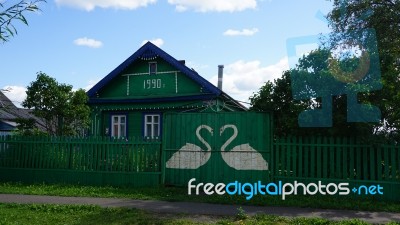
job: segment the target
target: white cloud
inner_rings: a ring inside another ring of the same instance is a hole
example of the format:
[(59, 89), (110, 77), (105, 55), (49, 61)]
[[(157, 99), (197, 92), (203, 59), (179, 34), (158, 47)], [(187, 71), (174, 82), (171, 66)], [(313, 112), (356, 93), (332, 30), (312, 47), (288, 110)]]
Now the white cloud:
[(86, 10), (86, 11), (90, 11), (94, 10), (96, 7), (103, 8), (111, 8), (118, 9), (131, 10), (136, 9), (140, 7), (145, 7), (150, 4), (156, 3), (157, 0), (55, 0), (56, 4), (60, 6), (64, 5), (67, 6), (73, 7)]
[(175, 5), (176, 10), (180, 12), (188, 10), (188, 9), (192, 9), (199, 12), (205, 12), (212, 11), (221, 12), (228, 11), (226, 12), (242, 11), (248, 9), (255, 9), (257, 6), (257, 0), (168, 0), (168, 4)]
[(88, 38), (86, 37), (82, 37), (84, 38), (79, 38), (73, 41), (74, 44), (80, 46), (85, 46), (91, 48), (99, 48), (103, 46), (103, 43), (100, 41), (93, 39)]
[(26, 98), (27, 97), (26, 92), (27, 91), (26, 87), (18, 86), (6, 86), (1, 89), (8, 90), (10, 91), (5, 91), (3, 92), (13, 103), (15, 105), (18, 107), (22, 107), (21, 104)]
[(176, 7), (176, 11), (181, 12), (183, 12), (187, 10), (187, 8), (185, 6), (181, 5), (177, 5)]
[(223, 33), (223, 35), (228, 36), (251, 36), (258, 32), (259, 30), (257, 28), (253, 28), (251, 29), (245, 29), (239, 30), (229, 29)]
[[(235, 99), (240, 101), (249, 102), (249, 97), (254, 93), (258, 91), (261, 86), (263, 86), (266, 81), (276, 79), (282, 76), (282, 72), (289, 69), (287, 56), (275, 64), (264, 67), (262, 67), (260, 61), (247, 61), (240, 60), (225, 66), (224, 70), (223, 83), (223, 91), (225, 92)], [(218, 76), (216, 75), (210, 79), (210, 82), (216, 85), (218, 80)]]
[(93, 79), (88, 81), (88, 85), (82, 89), (86, 90), (84, 91), (88, 91), (96, 84), (102, 79), (100, 78), (96, 79)]
[(164, 40), (160, 38), (156, 38), (158, 39), (146, 40), (144, 40), (141, 45), (143, 45), (149, 41), (155, 45), (159, 47), (160, 47), (164, 44)]

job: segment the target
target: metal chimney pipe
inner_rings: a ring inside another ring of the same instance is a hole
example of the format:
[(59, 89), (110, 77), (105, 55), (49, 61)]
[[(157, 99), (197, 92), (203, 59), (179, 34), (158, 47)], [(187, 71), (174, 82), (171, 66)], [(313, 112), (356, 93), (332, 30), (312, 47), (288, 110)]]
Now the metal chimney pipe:
[(223, 71), (224, 65), (218, 65), (218, 87), (221, 91), (222, 90), (223, 76)]

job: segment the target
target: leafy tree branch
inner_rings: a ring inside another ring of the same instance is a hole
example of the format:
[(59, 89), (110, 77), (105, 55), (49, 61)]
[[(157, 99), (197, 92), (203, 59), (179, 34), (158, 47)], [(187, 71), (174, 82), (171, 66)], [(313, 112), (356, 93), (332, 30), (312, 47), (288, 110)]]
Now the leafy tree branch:
[[(46, 0), (39, 0), (29, 1), (21, 0), (21, 1), (7, 8), (3, 11), (0, 11), (0, 41), (6, 42), (12, 37), (18, 34), (16, 27), (13, 23), (15, 20), (20, 21), (24, 24), (28, 26), (28, 22), (23, 13), (30, 12), (34, 12), (40, 10), (38, 6), (39, 2), (46, 2)], [(7, 1), (0, 3), (0, 8), (5, 8)]]

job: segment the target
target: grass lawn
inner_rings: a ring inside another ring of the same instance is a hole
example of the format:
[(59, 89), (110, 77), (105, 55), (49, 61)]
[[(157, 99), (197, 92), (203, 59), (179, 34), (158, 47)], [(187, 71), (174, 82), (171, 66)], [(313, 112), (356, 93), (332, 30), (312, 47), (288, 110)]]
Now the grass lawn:
[(169, 187), (147, 188), (127, 188), (105, 187), (80, 186), (56, 184), (58, 185), (41, 184), (29, 185), (17, 183), (0, 183), (0, 193), (17, 194), (43, 195), (64, 196), (98, 197), (115, 198), (124, 198), (148, 200), (181, 201), (204, 202), (210, 203), (254, 205), (275, 206), (289, 206), (318, 208), (375, 211), (400, 212), (400, 206), (399, 202), (388, 202), (374, 199), (360, 198), (351, 198), (343, 196), (331, 197), (333, 196), (288, 196), (286, 200), (281, 200), (280, 196), (255, 196), (249, 201), (245, 200), (245, 196), (235, 196), (225, 195), (221, 196), (215, 195), (208, 196), (203, 194), (198, 196), (194, 195), (188, 196), (186, 188)]
[(33, 225), (50, 225), (59, 224), (72, 225), (76, 224), (95, 225), (143, 224), (169, 224), (173, 225), (198, 224), (258, 224), (278, 224), (282, 225), (291, 224), (308, 224), (319, 225), (339, 224), (348, 225), (352, 224), (357, 225), (366, 223), (359, 220), (351, 220), (335, 222), (317, 218), (293, 218), (291, 219), (282, 217), (266, 215), (259, 215), (251, 217), (246, 216), (243, 212), (239, 212), (236, 217), (226, 218), (201, 218), (201, 219), (186, 215), (172, 215), (154, 214), (135, 209), (119, 208), (102, 208), (95, 206), (81, 206), (59, 205), (27, 204), (0, 204), (0, 225), (28, 224)]

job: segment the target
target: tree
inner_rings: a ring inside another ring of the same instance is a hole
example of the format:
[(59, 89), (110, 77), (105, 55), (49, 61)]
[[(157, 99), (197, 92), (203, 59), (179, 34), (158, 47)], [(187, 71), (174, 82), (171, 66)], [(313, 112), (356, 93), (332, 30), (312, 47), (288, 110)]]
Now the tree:
[[(310, 114), (316, 117), (320, 116), (320, 121), (327, 120), (333, 124), (324, 128), (313, 128), (306, 132), (325, 135), (344, 136), (360, 136), (368, 137), (375, 133), (374, 128), (377, 124), (372, 122), (368, 119), (373, 110), (367, 111), (368, 108), (373, 109), (373, 107), (367, 99), (354, 100), (362, 93), (370, 91), (376, 84), (370, 72), (363, 71), (357, 74), (357, 71), (364, 68), (364, 57), (350, 54), (341, 55), (337, 59), (330, 49), (323, 48), (319, 48), (300, 59), (298, 64), (295, 69), (291, 70), (292, 89), (295, 99), (304, 99), (311, 98), (307, 109), (313, 111), (317, 114)], [(351, 113), (356, 110), (363, 115), (355, 115)], [(356, 78), (357, 82), (350, 82), (348, 81)], [(361, 111), (359, 107), (364, 107), (365, 111)], [(316, 118), (310, 118), (312, 121)], [(304, 120), (308, 119), (303, 117)]]
[[(351, 88), (351, 86), (345, 86), (336, 80), (329, 66), (333, 59), (329, 49), (320, 48), (313, 51), (308, 55), (301, 58), (295, 68), (284, 72), (281, 77), (273, 81), (275, 82), (268, 81), (250, 99), (252, 110), (272, 111), (274, 116), (274, 134), (279, 136), (294, 135), (302, 135), (351, 136), (355, 135), (367, 137), (373, 133), (373, 128), (374, 124), (368, 123), (348, 123), (346, 106), (347, 104), (347, 97), (344, 92), (345, 88)], [(306, 110), (321, 109), (324, 100), (321, 96), (326, 96), (331, 99), (331, 108), (326, 112), (322, 116), (333, 121), (332, 126), (324, 128), (308, 127), (300, 127), (298, 118), (300, 114)], [(351, 70), (361, 61), (357, 58), (343, 58), (336, 62), (336, 65)], [(333, 117), (329, 119), (329, 110)]]
[[(288, 98), (279, 100), (276, 95), (283, 96), (293, 96), (296, 100), (311, 98), (311, 102), (303, 102), (307, 104), (305, 109), (318, 109), (329, 96), (334, 96), (327, 105), (332, 104), (333, 128), (299, 128), (297, 124), (285, 127), (292, 133), (298, 133), (338, 135), (352, 135), (356, 134), (363, 136), (375, 135), (380, 133), (400, 140), (400, 108), (396, 107), (400, 104), (400, 81), (399, 77), (400, 67), (400, 0), (333, 0), (333, 10), (327, 15), (332, 32), (326, 43), (300, 60), (296, 68), (286, 72), (281, 79), (290, 79), (286, 84), (285, 93), (277, 93), (278, 83), (267, 82), (256, 95), (252, 97), (253, 108), (257, 108), (263, 105), (268, 109), (272, 109), (277, 120), (274, 124), (282, 126), (282, 122), (291, 124), (290, 119), (286, 115), (296, 116), (289, 111), (278, 108), (288, 104)], [(351, 105), (365, 104), (364, 109), (369, 108), (366, 117), (376, 114), (374, 106), (378, 106), (382, 113), (380, 123), (347, 122), (348, 114), (352, 115), (353, 108), (349, 108), (348, 100), (356, 103)], [(298, 104), (292, 98), (289, 102), (292, 107)], [(281, 114), (289, 120), (281, 119)], [(357, 77), (361, 74), (366, 76)], [(379, 90), (382, 84), (383, 88)]]
[[(25, 12), (34, 12), (39, 10), (38, 5), (41, 2), (46, 2), (46, 0), (42, 0), (26, 1), (22, 0), (14, 5), (8, 7), (4, 10), (0, 12), (0, 41), (5, 42), (9, 40), (12, 37), (17, 34), (17, 30), (13, 24), (13, 20), (20, 20), (23, 24), (28, 25), (28, 21), (26, 19), (24, 15)], [(0, 8), (5, 8), (6, 6), (7, 0), (2, 3), (0, 1)]]
[(38, 117), (43, 119), (45, 121), (46, 131), (51, 135), (83, 135), (84, 131), (88, 126), (89, 122), (89, 117), (90, 111), (88, 106), (86, 105), (88, 98), (84, 90), (81, 89), (73, 93), (71, 85), (60, 84), (53, 78), (42, 72), (38, 72), (36, 81), (32, 82), (27, 88), (27, 98), (23, 101), (22, 106), (33, 109), (33, 114)]
[(76, 135), (80, 136), (84, 136), (86, 130), (89, 126), (89, 122), (90, 109), (87, 104), (89, 99), (84, 89), (79, 89), (73, 93), (69, 102), (69, 107), (66, 112), (66, 116), (64, 118), (64, 124), (68, 124), (68, 126), (64, 125), (64, 134)]
[(282, 75), (282, 77), (274, 80), (273, 82), (267, 81), (260, 89), (257, 93), (253, 94), (250, 98), (251, 110), (264, 111), (272, 111), (274, 118), (274, 134), (280, 136), (293, 135), (301, 133), (297, 121), (298, 114), (303, 110), (305, 110), (310, 103), (310, 101), (302, 101), (294, 100), (292, 94), (290, 73), (292, 71), (285, 71)]
[[(379, 106), (382, 112), (382, 119), (380, 124), (375, 127), (390, 136), (399, 136), (398, 132), (400, 128), (400, 108), (396, 106), (400, 105), (400, 80), (398, 79), (400, 70), (400, 1), (396, 0), (367, 0), (363, 1), (353, 0), (332, 0), (333, 4), (333, 9), (328, 15), (329, 24), (333, 31), (329, 38), (329, 46), (333, 49), (341, 45), (352, 42), (354, 34), (367, 38), (365, 31), (371, 29), (375, 30), (379, 56), (380, 68), (383, 86), (382, 90), (366, 95), (361, 95), (359, 99), (367, 99), (375, 105)], [(365, 39), (362, 39), (358, 41), (365, 46)]]

